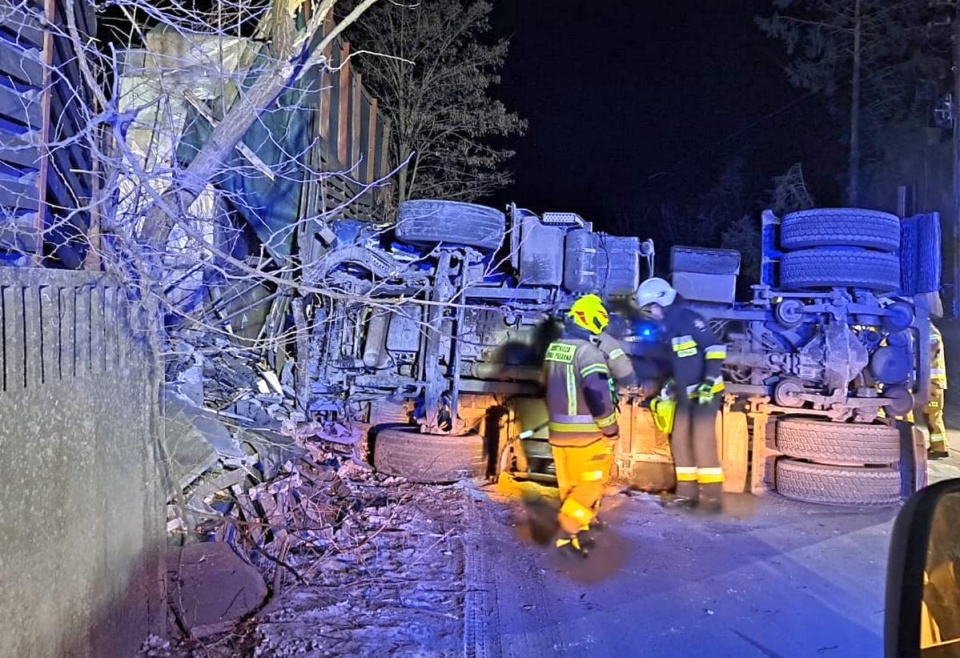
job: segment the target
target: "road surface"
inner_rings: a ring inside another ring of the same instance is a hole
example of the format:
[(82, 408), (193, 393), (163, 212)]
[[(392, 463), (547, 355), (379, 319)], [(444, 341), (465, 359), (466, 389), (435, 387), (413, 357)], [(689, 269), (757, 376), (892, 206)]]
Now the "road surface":
[[(874, 657), (882, 655), (884, 597), (889, 536), (898, 508), (848, 509), (801, 504), (772, 494), (758, 499), (745, 495), (732, 500), (739, 508), (755, 503), (751, 514), (739, 509), (740, 517), (703, 518), (661, 509), (653, 496), (617, 493), (604, 504), (611, 529), (602, 534), (598, 548), (587, 560), (557, 558), (550, 546), (539, 546), (528, 539), (526, 516), (517, 496), (502, 495), (489, 488), (475, 492), (474, 531), (467, 538), (467, 656), (537, 658), (545, 656), (633, 656), (788, 657), (801, 656)], [(930, 464), (930, 482), (960, 475), (960, 405), (953, 404), (947, 417), (955, 456)]]

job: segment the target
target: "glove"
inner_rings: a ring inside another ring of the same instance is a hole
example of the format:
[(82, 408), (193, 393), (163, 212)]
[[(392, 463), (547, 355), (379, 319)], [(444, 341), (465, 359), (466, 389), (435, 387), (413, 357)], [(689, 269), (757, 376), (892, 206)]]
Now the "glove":
[(620, 411), (620, 407), (619, 402), (620, 402), (619, 391), (617, 386), (612, 378), (608, 378), (608, 385), (611, 395), (613, 405), (618, 412)]
[(697, 394), (700, 405), (712, 403), (715, 395), (713, 390), (715, 383), (713, 380), (704, 380), (697, 389)]
[(671, 378), (665, 382), (662, 388), (660, 389), (659, 396), (664, 399), (670, 399), (676, 397), (675, 392), (676, 387), (675, 380)]

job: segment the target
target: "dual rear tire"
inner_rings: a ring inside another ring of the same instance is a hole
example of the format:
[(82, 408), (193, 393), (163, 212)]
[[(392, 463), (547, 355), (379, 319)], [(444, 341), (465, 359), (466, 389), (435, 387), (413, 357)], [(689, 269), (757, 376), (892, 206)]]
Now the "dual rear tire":
[(785, 456), (776, 459), (775, 488), (783, 497), (811, 503), (853, 506), (885, 506), (898, 504), (901, 498), (900, 449), (900, 433), (898, 429), (884, 424), (862, 424), (833, 422), (797, 417), (785, 417), (777, 420), (776, 449)]

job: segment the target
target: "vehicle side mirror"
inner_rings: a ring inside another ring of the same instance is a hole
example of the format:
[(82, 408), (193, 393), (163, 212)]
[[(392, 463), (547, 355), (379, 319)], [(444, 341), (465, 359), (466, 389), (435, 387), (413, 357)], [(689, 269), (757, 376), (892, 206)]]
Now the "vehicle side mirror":
[(937, 658), (960, 655), (960, 479), (952, 479), (921, 489), (908, 500), (895, 521), (891, 541), (888, 565), (885, 616), (885, 657), (890, 658)]

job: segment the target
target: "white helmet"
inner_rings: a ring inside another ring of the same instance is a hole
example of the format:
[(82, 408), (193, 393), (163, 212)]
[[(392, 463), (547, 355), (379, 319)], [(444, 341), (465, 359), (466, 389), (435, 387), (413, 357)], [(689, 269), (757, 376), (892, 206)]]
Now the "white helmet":
[(637, 292), (637, 303), (641, 308), (652, 304), (657, 304), (663, 307), (670, 306), (675, 300), (678, 292), (664, 279), (655, 277), (646, 280), (641, 283)]

